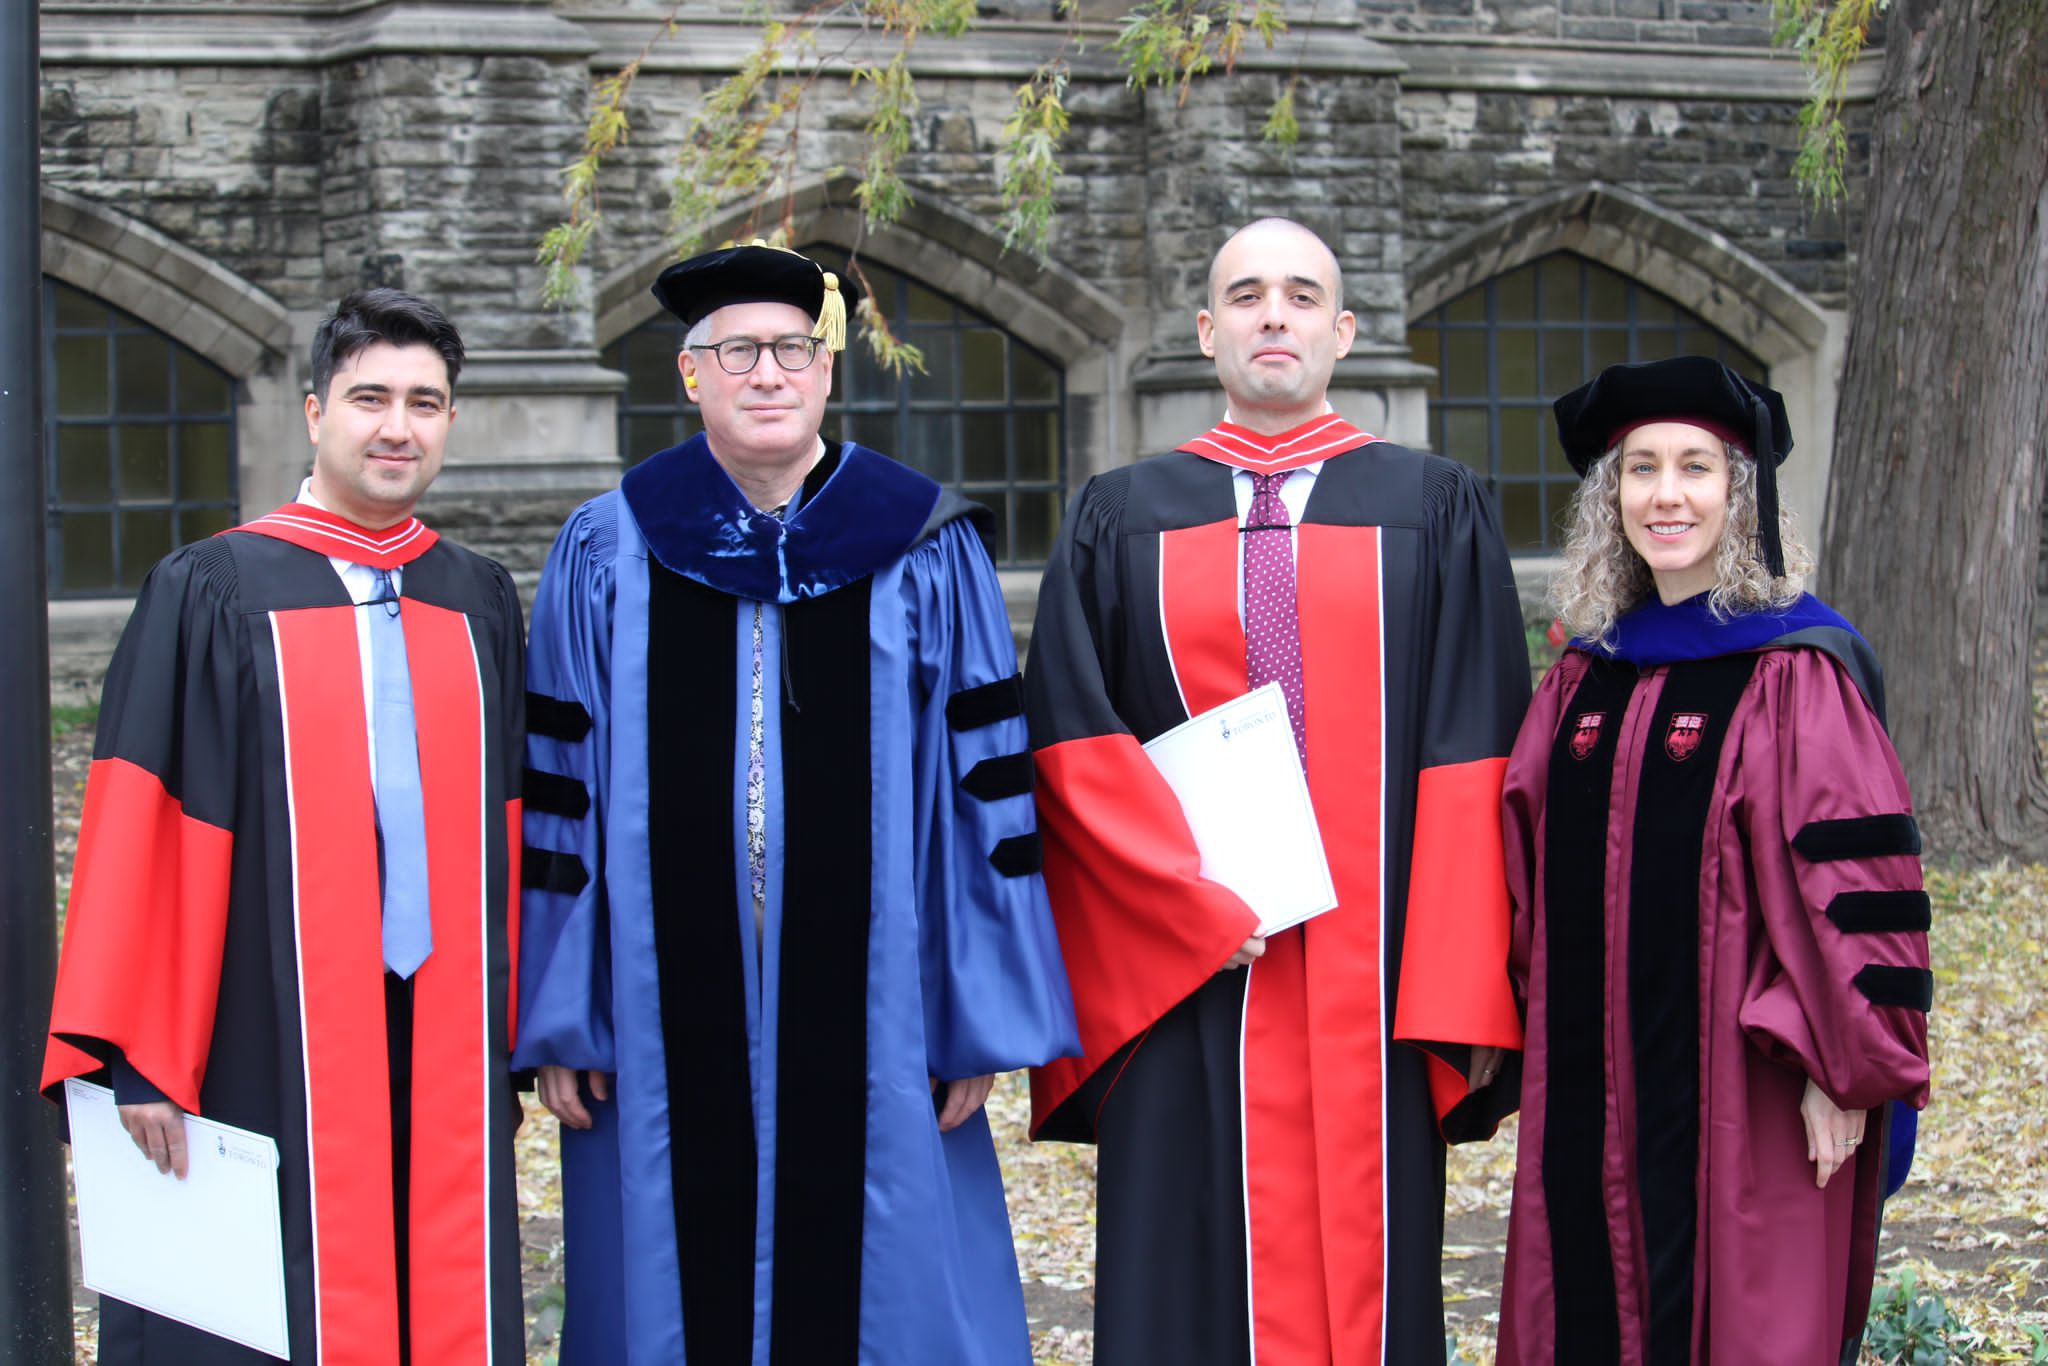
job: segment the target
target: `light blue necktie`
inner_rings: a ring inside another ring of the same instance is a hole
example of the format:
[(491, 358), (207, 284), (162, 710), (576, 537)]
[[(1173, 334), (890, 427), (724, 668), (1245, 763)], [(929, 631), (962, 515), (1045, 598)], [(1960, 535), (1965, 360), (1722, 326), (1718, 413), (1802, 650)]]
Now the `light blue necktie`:
[(382, 945), (385, 965), (401, 977), (410, 978), (432, 951), (432, 941), (423, 801), (409, 671), (399, 597), (388, 570), (378, 569), (375, 593), (368, 608), (371, 661), (375, 760), (375, 802), (381, 841), (383, 882)]

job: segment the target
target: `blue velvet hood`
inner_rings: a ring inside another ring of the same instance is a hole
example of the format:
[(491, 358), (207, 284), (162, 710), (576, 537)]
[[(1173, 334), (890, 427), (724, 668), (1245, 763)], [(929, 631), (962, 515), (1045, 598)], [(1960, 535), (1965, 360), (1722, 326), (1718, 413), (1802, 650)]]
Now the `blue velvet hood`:
[(660, 452), (626, 472), (620, 490), (654, 557), (669, 570), (731, 596), (785, 604), (825, 594), (863, 578), (899, 557), (955, 517), (987, 513), (898, 461), (851, 442), (841, 444), (834, 467), (817, 490), (807, 490), (786, 520), (755, 509), (717, 461), (701, 433), (681, 445)]
[(1882, 722), (1885, 714), (1882, 673), (1873, 650), (1852, 624), (1838, 612), (1810, 594), (1804, 594), (1782, 611), (1741, 612), (1724, 620), (1714, 618), (1705, 593), (1668, 605), (1653, 596), (1617, 620), (1611, 647), (1574, 637), (1569, 647), (1597, 657), (1619, 659), (1643, 669), (1765, 648), (1818, 647), (1834, 657), (1851, 677)]

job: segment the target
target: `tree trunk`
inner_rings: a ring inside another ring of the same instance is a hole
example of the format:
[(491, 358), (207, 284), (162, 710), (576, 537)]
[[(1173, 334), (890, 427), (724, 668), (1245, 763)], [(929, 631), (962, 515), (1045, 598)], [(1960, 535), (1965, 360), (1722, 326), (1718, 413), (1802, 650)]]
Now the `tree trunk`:
[(2048, 858), (2048, 783), (2032, 724), (2029, 655), (2036, 606), (2035, 573), (2048, 471), (2048, 0), (1896, 0), (1887, 12), (1884, 69), (1875, 109), (1870, 195), (1851, 295), (1852, 314), (1830, 486), (1823, 593), (1872, 640), (1886, 666), (1890, 724), (1932, 852), (1975, 860), (2007, 854)]

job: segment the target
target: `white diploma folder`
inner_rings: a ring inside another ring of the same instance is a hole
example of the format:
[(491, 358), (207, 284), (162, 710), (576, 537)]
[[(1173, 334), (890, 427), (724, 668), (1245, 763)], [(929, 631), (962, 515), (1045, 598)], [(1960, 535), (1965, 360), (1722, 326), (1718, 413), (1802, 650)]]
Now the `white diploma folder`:
[(1335, 907), (1337, 898), (1281, 688), (1273, 682), (1196, 716), (1143, 746), (1179, 801), (1201, 855), (1200, 874), (1237, 894), (1259, 915), (1261, 936), (1287, 928)]
[(159, 1172), (122, 1127), (111, 1090), (72, 1077), (66, 1085), (84, 1283), (92, 1290), (288, 1361), (289, 1355), (276, 1150), (272, 1138), (188, 1114), (185, 1119), (189, 1166), (186, 1180)]

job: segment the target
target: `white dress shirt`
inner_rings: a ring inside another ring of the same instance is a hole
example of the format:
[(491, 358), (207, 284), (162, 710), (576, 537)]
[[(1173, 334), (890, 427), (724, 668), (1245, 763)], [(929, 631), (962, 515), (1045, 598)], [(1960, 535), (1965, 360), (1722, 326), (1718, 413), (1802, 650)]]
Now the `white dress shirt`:
[[(356, 608), (356, 629), (371, 777), (374, 790), (376, 771), (375, 718), (369, 612), (373, 609), (366, 605), (376, 594), (377, 571), (372, 567), (331, 555), (329, 560)], [(302, 482), (296, 501), (331, 512), (313, 495), (308, 478)], [(402, 567), (389, 570), (394, 592), (402, 592)], [(389, 610), (380, 606), (374, 610)]]

